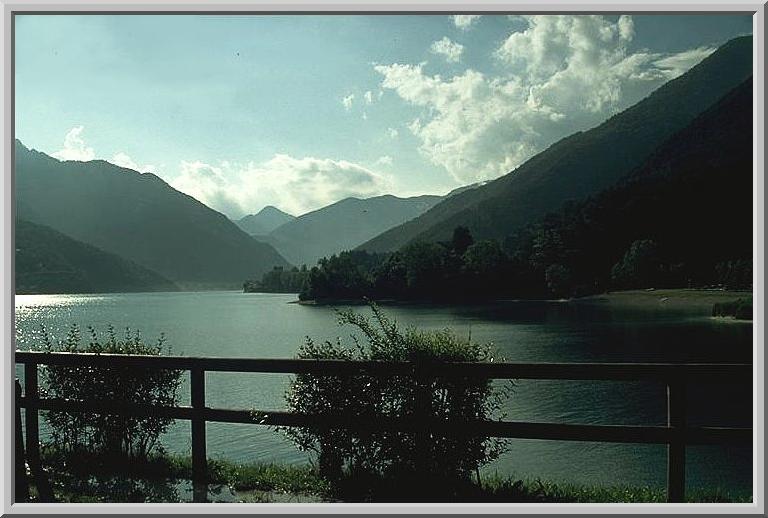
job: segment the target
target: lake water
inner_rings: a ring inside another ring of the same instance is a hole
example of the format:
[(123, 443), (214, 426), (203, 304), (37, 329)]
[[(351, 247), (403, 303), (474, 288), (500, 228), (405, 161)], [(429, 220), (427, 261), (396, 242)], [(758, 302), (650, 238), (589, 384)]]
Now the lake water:
[[(475, 306), (393, 306), (384, 309), (401, 323), (436, 329), (448, 327), (477, 341), (492, 341), (502, 358), (511, 361), (574, 362), (751, 362), (752, 352), (752, 325), (709, 318), (699, 312), (663, 309), (629, 310), (594, 304), (509, 302)], [(139, 328), (147, 341), (164, 332), (176, 355), (202, 356), (292, 358), (306, 335), (318, 340), (349, 336), (349, 330), (338, 328), (333, 308), (292, 304), (293, 295), (228, 292), (16, 296), (15, 309), (17, 348), (23, 349), (39, 347), (41, 323), (55, 338), (63, 338), (72, 323), (104, 330), (107, 326)], [(622, 484), (666, 487), (666, 446), (524, 440), (512, 440), (505, 455), (484, 469), (489, 472), (578, 483)], [(662, 425), (666, 422), (665, 386), (647, 383), (530, 381), (520, 381), (506, 405), (507, 419), (562, 423)], [(209, 423), (207, 430), (208, 456), (244, 461), (254, 460), (305, 463), (309, 458), (276, 432), (263, 426)], [(222, 373), (207, 373), (207, 405), (216, 407), (267, 410), (284, 409), (283, 396), (291, 378), (285, 375)], [(715, 487), (752, 494), (752, 451), (750, 447), (690, 447), (687, 456), (688, 487)], [(734, 387), (705, 384), (689, 389), (689, 422), (702, 425), (751, 426), (751, 386)], [(162, 440), (170, 451), (190, 452), (190, 424), (178, 422)], [(181, 394), (183, 404), (189, 403), (189, 389), (185, 381)]]

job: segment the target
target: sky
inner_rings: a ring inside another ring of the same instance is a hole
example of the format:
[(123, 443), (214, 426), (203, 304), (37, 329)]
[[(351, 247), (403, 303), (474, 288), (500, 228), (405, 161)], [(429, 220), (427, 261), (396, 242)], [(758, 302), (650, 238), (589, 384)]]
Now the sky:
[(750, 15), (692, 15), (528, 16), (516, 15), (19, 15), (15, 17), (15, 134), (25, 145), (64, 160), (103, 159), (121, 166), (158, 175), (169, 184), (234, 219), (270, 204), (297, 216), (349, 196), (444, 194), (454, 188), (503, 176), (546, 147), (573, 132), (589, 128), (642, 99), (665, 82), (685, 72), (729, 39), (753, 32)]

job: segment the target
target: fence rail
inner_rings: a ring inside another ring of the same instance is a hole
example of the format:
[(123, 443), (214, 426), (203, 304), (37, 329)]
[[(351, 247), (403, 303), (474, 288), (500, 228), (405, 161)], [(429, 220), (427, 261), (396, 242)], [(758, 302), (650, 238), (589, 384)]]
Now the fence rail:
[[(753, 436), (752, 428), (714, 427), (689, 427), (686, 420), (686, 387), (692, 381), (713, 381), (738, 384), (751, 383), (752, 365), (746, 364), (577, 363), (501, 363), (387, 362), (324, 360), (186, 357), (16, 351), (15, 362), (24, 365), (25, 379), (23, 396), (18, 389), (17, 406), (25, 409), (26, 439), (26, 455), (31, 465), (39, 465), (39, 410), (49, 410), (147, 416), (162, 416), (191, 421), (193, 478), (196, 482), (195, 500), (205, 500), (205, 490), (198, 489), (206, 478), (206, 422), (242, 423), (277, 426), (320, 426), (360, 430), (449, 431), (489, 437), (655, 444), (666, 444), (668, 448), (667, 477), (667, 494), (669, 502), (682, 502), (685, 498), (685, 452), (687, 444), (750, 444)], [(274, 411), (265, 412), (214, 408), (205, 406), (205, 372), (286, 373), (313, 373), (319, 375), (340, 375), (364, 372), (376, 376), (408, 375), (419, 378), (452, 377), (492, 379), (651, 381), (665, 384), (667, 388), (667, 426), (591, 425), (480, 420), (462, 421), (425, 418), (417, 421), (401, 418), (368, 419), (363, 422), (342, 416), (326, 421), (316, 416)], [(77, 367), (126, 367), (183, 370), (190, 372), (191, 406), (164, 407), (113, 402), (84, 402), (40, 397), (38, 389), (38, 365), (51, 365)]]

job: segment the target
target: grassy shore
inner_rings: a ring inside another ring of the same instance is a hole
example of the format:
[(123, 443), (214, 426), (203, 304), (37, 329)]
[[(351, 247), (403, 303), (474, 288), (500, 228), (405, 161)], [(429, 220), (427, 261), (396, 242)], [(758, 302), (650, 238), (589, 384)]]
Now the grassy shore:
[[(579, 503), (612, 502), (645, 503), (664, 502), (666, 497), (664, 489), (626, 486), (602, 487), (573, 484), (561, 484), (535, 479), (483, 475), (479, 482), (474, 478), (448, 494), (426, 495), (420, 493), (418, 484), (404, 486), (401, 480), (390, 481), (349, 477), (332, 485), (320, 477), (310, 465), (296, 466), (265, 463), (240, 463), (209, 459), (208, 495), (212, 502), (371, 502), (424, 501)], [(167, 502), (190, 501), (190, 492), (191, 462), (189, 457), (174, 455), (157, 455), (144, 462), (128, 462), (91, 455), (66, 455), (44, 450), (43, 462), (58, 502)], [(690, 490), (688, 496), (688, 502), (747, 502), (750, 498), (716, 489)]]
[(704, 315), (711, 316), (713, 304), (728, 302), (741, 298), (752, 300), (752, 291), (738, 291), (695, 289), (650, 289), (648, 290), (633, 290), (613, 292), (573, 299), (573, 303), (594, 304), (607, 304), (613, 307), (632, 309), (651, 309), (655, 308), (664, 309), (693, 309), (699, 311)]

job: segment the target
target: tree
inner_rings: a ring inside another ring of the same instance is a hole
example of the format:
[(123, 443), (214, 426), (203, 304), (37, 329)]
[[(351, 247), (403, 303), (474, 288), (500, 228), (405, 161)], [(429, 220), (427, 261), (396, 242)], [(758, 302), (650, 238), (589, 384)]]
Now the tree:
[[(131, 367), (74, 367), (49, 365), (44, 367), (42, 374), (45, 396), (84, 402), (100, 402), (118, 405), (122, 403), (162, 406), (177, 406), (182, 371)], [(45, 415), (50, 428), (53, 445), (61, 452), (75, 453), (81, 451), (126, 457), (146, 457), (151, 451), (159, 446), (157, 441), (173, 422), (172, 418), (157, 416), (142, 417), (81, 412), (51, 411)], [(90, 340), (84, 347), (78, 326), (72, 326), (65, 340), (55, 345), (43, 328), (45, 351), (53, 351), (149, 355), (158, 355), (169, 352), (162, 335), (154, 346), (146, 344), (138, 332), (133, 333), (127, 328), (123, 338), (118, 338), (112, 327), (108, 328), (106, 339), (101, 339), (93, 328), (89, 327)]]
[(614, 285), (621, 288), (639, 288), (652, 287), (663, 281), (663, 265), (657, 244), (653, 240), (646, 239), (633, 242), (621, 260), (613, 267), (611, 275)]
[(464, 226), (458, 226), (454, 229), (451, 243), (451, 247), (459, 256), (463, 255), (466, 251), (474, 242), (474, 240), (468, 228)]
[[(399, 432), (326, 427), (323, 423), (346, 422), (360, 423), (387, 418), (405, 418), (417, 421), (436, 419), (441, 421), (498, 418), (505, 390), (497, 388), (487, 379), (471, 378), (417, 378), (410, 374), (374, 376), (362, 372), (344, 375), (298, 374), (287, 394), (288, 409), (293, 412), (317, 416), (318, 427), (287, 428), (283, 430), (299, 449), (316, 452), (321, 473), (337, 485), (345, 472), (356, 477), (370, 477), (397, 480), (401, 496), (410, 489), (428, 494), (430, 489), (443, 490), (458, 482), (465, 481), (481, 466), (497, 458), (503, 449), (503, 441), (470, 434), (452, 434), (444, 430), (417, 432)], [(309, 337), (297, 356), (304, 359), (334, 359), (346, 361), (408, 362), (441, 361), (481, 362), (494, 360), (490, 344), (479, 344), (460, 338), (450, 331), (422, 331), (412, 327), (402, 329), (375, 305), (371, 304), (372, 318), (350, 311), (339, 313), (339, 324), (354, 327), (360, 337), (350, 347), (339, 341), (317, 344)]]
[(545, 280), (550, 293), (554, 296), (560, 298), (570, 296), (572, 293), (572, 278), (570, 270), (564, 266), (559, 264), (553, 264), (548, 267), (545, 272)]
[(447, 288), (442, 284), (448, 257), (447, 249), (441, 244), (429, 242), (415, 242), (405, 246), (401, 251), (401, 256), (406, 272), (406, 285), (411, 296), (416, 298), (433, 297), (442, 293)]

